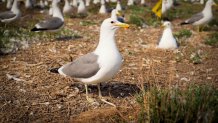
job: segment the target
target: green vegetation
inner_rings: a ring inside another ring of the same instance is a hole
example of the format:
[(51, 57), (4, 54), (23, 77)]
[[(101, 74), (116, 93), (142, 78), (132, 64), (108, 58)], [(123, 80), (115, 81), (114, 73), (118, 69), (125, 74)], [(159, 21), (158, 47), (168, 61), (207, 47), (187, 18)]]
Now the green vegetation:
[[(54, 38), (57, 38), (56, 35), (61, 35), (67, 37), (68, 39), (70, 35), (71, 38), (79, 38), (80, 36), (76, 34), (72, 31), (68, 29), (63, 29), (58, 32), (54, 33), (46, 32), (32, 32), (30, 31), (31, 27), (27, 28), (29, 27), (23, 28), (25, 27), (19, 27), (19, 28), (15, 25), (11, 25), (3, 26), (1, 25), (2, 28), (0, 28), (0, 53), (6, 54), (11, 52), (15, 52), (17, 50), (21, 47), (24, 47), (21, 45), (29, 45), (27, 44), (36, 41), (49, 41)], [(62, 39), (61, 37), (60, 39)]]
[(187, 38), (191, 37), (192, 33), (191, 31), (186, 29), (184, 29), (180, 30), (179, 32), (177, 32), (174, 34), (176, 38), (177, 37), (178, 39), (183, 38)]
[(135, 15), (130, 15), (129, 19), (129, 23), (134, 24), (138, 26), (142, 26), (144, 22), (143, 18), (140, 17)]
[(205, 40), (205, 44), (215, 47), (218, 47), (218, 33), (216, 32), (212, 34), (209, 36), (210, 37)]
[(183, 29), (175, 33), (174, 34), (175, 38), (176, 36), (177, 41), (181, 47), (182, 46), (183, 46), (187, 44), (186, 41), (187, 38), (191, 37), (192, 33), (191, 31), (186, 29)]
[(84, 20), (85, 21), (81, 21), (80, 24), (81, 25), (83, 26), (96, 25), (96, 23), (92, 21)]
[(192, 53), (190, 57), (190, 61), (194, 64), (198, 64), (202, 63), (202, 56), (197, 52), (193, 52), (195, 53)]
[[(144, 99), (143, 95), (137, 96), (136, 99), (140, 106), (142, 111), (141, 110), (139, 116), (140, 122), (146, 122), (144, 121), (146, 120), (141, 118), (145, 118), (141, 115), (144, 111), (143, 116), (146, 116), (146, 112), (150, 117), (148, 122), (157, 123), (168, 123), (199, 122), (203, 122), (207, 123), (218, 122), (218, 116), (217, 118), (218, 110), (218, 90), (212, 85), (204, 85), (200, 86), (194, 85), (190, 85), (189, 87), (185, 88), (180, 88), (176, 86), (174, 87), (165, 88), (151, 87), (147, 93), (148, 93), (148, 104), (146, 105), (142, 100)], [(145, 111), (145, 105), (149, 108), (148, 112)]]

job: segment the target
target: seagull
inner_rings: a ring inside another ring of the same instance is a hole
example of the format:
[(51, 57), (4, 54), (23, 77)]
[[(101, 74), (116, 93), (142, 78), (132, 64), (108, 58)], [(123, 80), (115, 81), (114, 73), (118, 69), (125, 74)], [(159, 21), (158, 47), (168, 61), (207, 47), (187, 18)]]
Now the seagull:
[(90, 102), (93, 102), (94, 100), (88, 96), (88, 85), (91, 84), (97, 84), (97, 85), (99, 92), (99, 96), (102, 101), (110, 105), (115, 106), (114, 104), (107, 101), (102, 97), (100, 87), (100, 83), (103, 82), (107, 81), (111, 79), (117, 74), (121, 67), (122, 63), (122, 57), (117, 47), (115, 39), (115, 33), (117, 29), (121, 27), (126, 28), (130, 27), (129, 26), (128, 24), (122, 23), (112, 18), (108, 18), (103, 21), (103, 22), (100, 29), (100, 37), (98, 45), (96, 49), (92, 52), (77, 58), (77, 59), (72, 62), (66, 64), (59, 68), (54, 68), (50, 70), (51, 72), (58, 73), (64, 76), (68, 76), (74, 78), (79, 81), (85, 84), (86, 95), (86, 99)]
[(32, 7), (32, 1), (30, 0), (26, 0), (25, 3), (25, 8), (27, 9), (31, 9)]
[(106, 14), (107, 12), (105, 4), (105, 0), (101, 0), (101, 6), (99, 12), (101, 14)]
[(169, 10), (173, 5), (173, 0), (163, 0), (162, 5), (162, 14), (165, 14), (167, 10)]
[(18, 6), (19, 4), (18, 0), (14, 0), (12, 7), (10, 11), (1, 12), (0, 15), (0, 21), (5, 23), (9, 23), (18, 19), (21, 17), (21, 12)]
[(172, 33), (172, 29), (171, 29), (172, 27), (170, 22), (168, 21), (164, 21), (162, 26), (164, 27), (164, 30), (160, 41), (158, 45), (158, 48), (167, 49), (174, 49), (178, 48), (177, 42)]
[(60, 29), (60, 28), (64, 26), (64, 19), (60, 9), (58, 6), (58, 2), (59, 4), (60, 0), (53, 0), (52, 3), (52, 7), (53, 13), (52, 18), (50, 18), (41, 22), (37, 23), (33, 29), (31, 31), (39, 32), (40, 31), (56, 31)]
[(100, 3), (100, 0), (93, 0), (93, 4), (97, 4)]
[(63, 8), (63, 12), (65, 15), (69, 15), (72, 14), (73, 10), (73, 8), (70, 4), (68, 0), (65, 0), (65, 3)]
[(72, 6), (76, 8), (78, 3), (78, 1), (76, 0), (74, 0), (70, 3), (72, 3)]
[(120, 0), (117, 1), (116, 10), (121, 11), (122, 11), (122, 8)]
[(198, 32), (200, 27), (199, 26), (204, 25), (208, 23), (212, 20), (213, 16), (212, 11), (212, 5), (216, 5), (216, 3), (212, 0), (208, 0), (206, 3), (206, 4), (202, 12), (200, 12), (194, 15), (190, 18), (181, 23), (181, 25), (190, 24), (195, 25), (193, 26), (198, 26), (198, 30)]
[(134, 5), (135, 0), (128, 0), (127, 5), (130, 6)]
[(86, 14), (87, 10), (86, 12), (86, 8), (83, 0), (79, 0), (79, 5), (77, 11), (78, 14)]
[(9, 9), (11, 9), (13, 2), (13, 0), (7, 0), (6, 8)]

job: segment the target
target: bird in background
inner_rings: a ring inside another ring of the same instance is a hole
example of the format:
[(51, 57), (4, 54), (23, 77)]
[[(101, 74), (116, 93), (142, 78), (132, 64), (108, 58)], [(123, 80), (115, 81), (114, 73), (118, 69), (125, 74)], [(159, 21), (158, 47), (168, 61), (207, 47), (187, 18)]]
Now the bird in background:
[(70, 4), (69, 0), (65, 0), (65, 3), (63, 9), (63, 14), (66, 15), (71, 15), (73, 11), (73, 8)]
[(101, 0), (101, 6), (99, 10), (99, 13), (102, 14), (106, 14), (107, 12), (106, 5), (105, 4), (105, 0)]
[(198, 33), (200, 30), (200, 26), (204, 26), (204, 25), (209, 23), (213, 18), (212, 7), (213, 5), (217, 6), (217, 4), (212, 0), (208, 0), (205, 5), (204, 9), (200, 12), (194, 15), (190, 18), (181, 23), (181, 25), (191, 24), (198, 27)]
[(52, 9), (53, 13), (51, 18), (47, 19), (36, 24), (34, 28), (30, 30), (35, 32), (46, 31), (57, 31), (63, 27), (64, 25), (64, 18), (62, 13), (58, 5), (58, 3), (61, 1), (59, 0), (53, 0), (52, 3)]
[(165, 21), (162, 26), (164, 27), (164, 30), (161, 38), (159, 42), (157, 47), (163, 49), (174, 49), (178, 48), (178, 45), (176, 40), (173, 35), (172, 28), (172, 26), (170, 22), (169, 21)]
[(19, 8), (19, 4), (18, 0), (14, 0), (13, 3), (12, 7), (10, 11), (1, 12), (0, 15), (0, 21), (5, 23), (9, 23), (18, 19), (21, 17), (21, 12)]

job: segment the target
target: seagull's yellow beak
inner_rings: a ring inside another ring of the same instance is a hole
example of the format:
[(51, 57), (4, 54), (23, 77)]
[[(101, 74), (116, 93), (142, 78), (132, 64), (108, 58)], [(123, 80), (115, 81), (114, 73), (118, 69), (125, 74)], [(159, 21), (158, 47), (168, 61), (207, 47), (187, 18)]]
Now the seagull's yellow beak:
[(215, 2), (213, 4), (214, 6), (218, 6)]
[(165, 25), (163, 24), (160, 26), (163, 28), (165, 28)]
[(113, 25), (118, 26), (124, 28), (129, 28), (129, 24), (123, 23), (116, 23)]

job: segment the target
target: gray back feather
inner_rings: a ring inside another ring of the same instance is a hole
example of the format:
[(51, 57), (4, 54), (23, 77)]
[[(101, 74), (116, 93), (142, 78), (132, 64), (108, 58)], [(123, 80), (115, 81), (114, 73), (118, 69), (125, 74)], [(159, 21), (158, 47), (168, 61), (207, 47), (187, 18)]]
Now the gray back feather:
[(90, 53), (80, 57), (74, 61), (63, 66), (62, 72), (68, 76), (75, 78), (88, 78), (94, 76), (100, 69), (98, 62), (97, 64), (98, 56), (93, 53)]
[(14, 13), (10, 11), (8, 11), (0, 13), (0, 19), (7, 19), (12, 18), (16, 16), (16, 14), (14, 14)]
[(41, 27), (40, 28), (52, 30), (55, 29), (57, 29), (63, 25), (64, 23), (60, 18), (56, 17), (53, 17), (49, 19), (41, 22), (37, 24)]
[(201, 13), (198, 13), (192, 16), (191, 18), (186, 21), (185, 22), (190, 24), (195, 22), (203, 18), (204, 17), (203, 13), (199, 12)]

